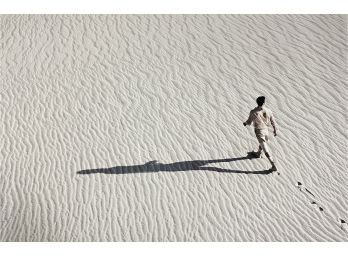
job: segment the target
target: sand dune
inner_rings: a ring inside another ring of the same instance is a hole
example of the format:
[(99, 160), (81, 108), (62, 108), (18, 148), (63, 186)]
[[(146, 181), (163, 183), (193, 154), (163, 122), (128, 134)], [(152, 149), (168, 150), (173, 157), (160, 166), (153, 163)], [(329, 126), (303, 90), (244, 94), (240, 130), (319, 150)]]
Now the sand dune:
[[(0, 111), (1, 118), (0, 241), (348, 241), (348, 230), (341, 220), (348, 221), (347, 101), (347, 15), (75, 15), (0, 15), (1, 64)], [(267, 106), (273, 110), (279, 126), (279, 136), (271, 139), (270, 145), (282, 175), (264, 173), (269, 167), (267, 159), (244, 159), (248, 151), (258, 147), (252, 129), (242, 126), (258, 95), (266, 95)]]

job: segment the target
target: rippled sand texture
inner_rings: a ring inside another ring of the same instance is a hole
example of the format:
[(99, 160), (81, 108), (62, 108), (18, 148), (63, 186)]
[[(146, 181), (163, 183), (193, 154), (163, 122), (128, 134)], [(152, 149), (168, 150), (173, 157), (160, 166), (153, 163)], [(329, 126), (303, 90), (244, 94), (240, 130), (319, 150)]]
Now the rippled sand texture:
[[(2, 15), (0, 19), (1, 63), (0, 106), (1, 110), (0, 241), (348, 241), (348, 232), (339, 219), (348, 220), (347, 105), (347, 15), (316, 16), (278, 15), (160, 15), (66, 16)], [(262, 94), (267, 96), (267, 104), (275, 113), (279, 126), (279, 136), (271, 139), (270, 145), (282, 175), (263, 173), (270, 166), (266, 159), (243, 159), (247, 152), (258, 147), (252, 129), (241, 124), (255, 105), (255, 98)], [(298, 182), (315, 196), (297, 187)]]

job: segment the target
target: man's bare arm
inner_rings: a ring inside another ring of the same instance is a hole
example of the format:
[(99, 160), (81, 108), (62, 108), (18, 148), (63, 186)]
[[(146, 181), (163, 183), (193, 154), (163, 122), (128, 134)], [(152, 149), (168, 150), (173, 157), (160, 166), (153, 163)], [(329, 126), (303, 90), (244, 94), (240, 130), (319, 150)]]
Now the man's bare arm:
[(270, 118), (270, 121), (273, 128), (274, 136), (277, 136), (277, 131), (275, 119), (273, 115), (273, 113)]
[(247, 120), (248, 121), (243, 122), (243, 124), (244, 126), (249, 125), (251, 125), (252, 121), (252, 112), (250, 112), (249, 116)]

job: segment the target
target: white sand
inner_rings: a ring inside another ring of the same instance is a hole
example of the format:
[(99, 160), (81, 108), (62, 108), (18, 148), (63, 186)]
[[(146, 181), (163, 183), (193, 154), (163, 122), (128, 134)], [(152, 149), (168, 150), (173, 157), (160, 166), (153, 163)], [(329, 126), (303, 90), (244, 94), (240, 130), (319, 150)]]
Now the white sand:
[[(348, 241), (348, 232), (340, 228), (340, 219), (348, 220), (347, 60), (347, 16), (270, 15), (266, 16), (211, 15), (67, 16), (49, 16), (1, 15), (0, 19), (1, 61), (0, 108), (1, 121), (0, 220), (0, 241)], [(225, 162), (142, 166), (153, 159), (163, 164), (199, 160), (211, 160), (242, 157), (258, 146), (251, 128), (244, 128), (243, 124), (258, 95), (266, 95), (268, 107), (273, 110), (279, 125), (279, 136), (271, 139), (270, 145), (282, 175), (256, 174), (270, 166), (266, 158)], [(76, 174), (81, 170), (119, 167), (108, 171), (113, 173)], [(296, 186), (300, 181), (315, 197), (300, 191)]]

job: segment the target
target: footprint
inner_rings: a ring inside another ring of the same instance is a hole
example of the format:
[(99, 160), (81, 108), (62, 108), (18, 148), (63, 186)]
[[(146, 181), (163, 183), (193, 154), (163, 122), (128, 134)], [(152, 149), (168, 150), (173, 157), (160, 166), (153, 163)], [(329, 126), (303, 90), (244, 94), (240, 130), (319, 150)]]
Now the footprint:
[(320, 211), (324, 211), (325, 210), (321, 207), (317, 205), (318, 204), (314, 201), (312, 201), (311, 204), (314, 204), (318, 206), (319, 208)]
[(342, 219), (340, 219), (341, 225), (341, 229), (347, 232), (348, 232), (348, 225), (346, 221)]

